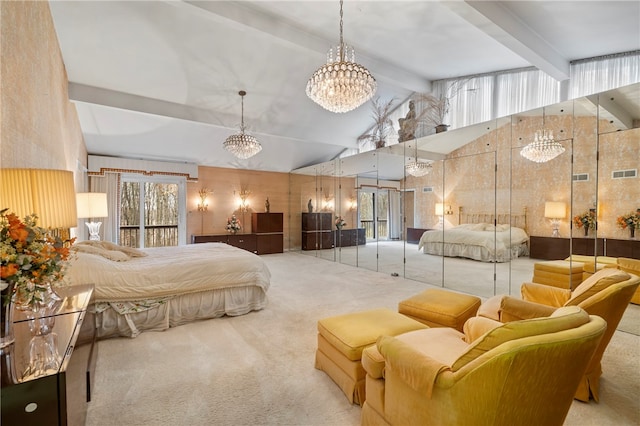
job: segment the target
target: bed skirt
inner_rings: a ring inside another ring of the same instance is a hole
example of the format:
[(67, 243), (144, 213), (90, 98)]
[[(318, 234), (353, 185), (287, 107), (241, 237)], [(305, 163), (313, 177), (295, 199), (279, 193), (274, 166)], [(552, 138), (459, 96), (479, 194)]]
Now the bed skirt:
[(233, 287), (170, 297), (157, 304), (152, 308), (138, 312), (120, 313), (113, 307), (109, 307), (96, 313), (97, 337), (101, 339), (112, 337), (135, 337), (144, 331), (160, 331), (198, 320), (221, 317), (225, 315), (232, 316), (243, 315), (255, 310), (261, 310), (267, 306), (267, 296), (263, 288), (256, 286), (246, 286), (244, 287)]
[(452, 244), (448, 243), (444, 244), (440, 242), (427, 242), (423, 244), (423, 252), (426, 254), (449, 257), (458, 257), (467, 258), (484, 262), (507, 262), (514, 258), (525, 256), (529, 254), (527, 242), (517, 245), (513, 246), (511, 251), (504, 250), (498, 251), (496, 255), (491, 251), (484, 247), (460, 244)]

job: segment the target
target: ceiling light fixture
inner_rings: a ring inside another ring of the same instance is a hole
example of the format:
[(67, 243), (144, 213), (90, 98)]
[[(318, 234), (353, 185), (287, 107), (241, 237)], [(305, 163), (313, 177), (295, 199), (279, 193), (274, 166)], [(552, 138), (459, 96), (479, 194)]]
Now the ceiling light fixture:
[(521, 156), (531, 161), (539, 163), (547, 162), (562, 154), (565, 150), (562, 144), (554, 140), (553, 134), (552, 130), (544, 129), (544, 124), (545, 118), (543, 109), (543, 129), (539, 130), (535, 132), (534, 141), (525, 146), (520, 152)]
[(415, 177), (419, 177), (424, 176), (430, 173), (432, 169), (432, 162), (420, 162), (418, 159), (417, 141), (416, 140), (415, 151), (415, 161), (410, 161), (406, 164), (405, 169), (407, 173)]
[(239, 94), (241, 96), (242, 104), (241, 122), (240, 129), (240, 133), (229, 136), (223, 144), (224, 148), (240, 159), (247, 159), (255, 155), (261, 151), (262, 147), (255, 137), (245, 134), (245, 129), (243, 115), (244, 115), (243, 100), (246, 93), (245, 91), (240, 91)]
[(366, 68), (355, 62), (355, 53), (353, 47), (346, 45), (343, 40), (343, 1), (340, 0), (340, 43), (335, 49), (335, 57), (333, 47), (327, 52), (327, 63), (321, 66), (312, 76), (307, 83), (306, 90), (307, 96), (322, 107), (334, 113), (342, 113), (350, 111), (360, 106), (373, 97), (377, 87), (376, 80)]

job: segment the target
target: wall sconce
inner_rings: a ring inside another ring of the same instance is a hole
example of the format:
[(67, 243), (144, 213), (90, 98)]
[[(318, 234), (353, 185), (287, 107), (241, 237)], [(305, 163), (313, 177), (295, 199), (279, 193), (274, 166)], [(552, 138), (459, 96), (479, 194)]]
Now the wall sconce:
[(249, 204), (247, 203), (247, 199), (251, 194), (251, 192), (247, 190), (241, 190), (239, 194), (240, 199), (241, 201), (239, 205), (239, 210), (244, 213), (248, 212), (249, 208)]
[(443, 216), (446, 215), (452, 215), (453, 211), (450, 205), (448, 205), (445, 207), (444, 203), (436, 203), (435, 206), (435, 214), (438, 216), (439, 220), (439, 226), (443, 226), (443, 221), (444, 223)]
[(348, 210), (351, 212), (355, 211), (357, 207), (357, 203), (354, 196), (350, 196)]
[(436, 203), (435, 206), (435, 214), (439, 216), (448, 215), (452, 215), (453, 211), (451, 205), (448, 205), (445, 207), (444, 203)]
[(566, 218), (566, 206), (564, 202), (545, 202), (545, 206), (544, 217), (550, 219), (552, 226), (552, 237), (560, 237), (559, 231), (560, 219)]
[(324, 210), (322, 211), (332, 211), (333, 209), (333, 198), (328, 194), (327, 193), (324, 197), (323, 205), (322, 209)]
[(203, 188), (199, 190), (200, 203), (198, 203), (197, 208), (199, 212), (207, 212), (208, 208), (208, 204), (206, 203), (207, 199), (207, 195), (211, 192), (207, 188)]

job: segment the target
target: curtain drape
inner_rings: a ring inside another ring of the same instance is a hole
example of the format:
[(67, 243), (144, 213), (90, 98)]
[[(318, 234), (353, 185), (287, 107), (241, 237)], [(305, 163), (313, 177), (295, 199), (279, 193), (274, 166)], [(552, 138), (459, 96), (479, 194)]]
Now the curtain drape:
[(634, 51), (621, 54), (607, 56), (585, 60), (575, 61), (571, 64), (570, 71), (570, 77), (569, 96), (571, 99), (596, 93), (640, 82), (640, 51)]
[(103, 219), (102, 229), (104, 236), (104, 240), (116, 243), (119, 243), (120, 203), (120, 173), (104, 173), (104, 176), (90, 176), (89, 183), (91, 192), (102, 192), (107, 194), (108, 217)]
[[(463, 77), (432, 82), (432, 94), (436, 96), (448, 96), (450, 104), (446, 122), (452, 128), (458, 128), (532, 109), (640, 82), (640, 51), (635, 51), (575, 61), (570, 64), (570, 81), (560, 82), (541, 71), (534, 68), (503, 71), (476, 76)], [(415, 136), (420, 137), (434, 133), (433, 127), (422, 124)], [(405, 111), (408, 101), (397, 110)]]

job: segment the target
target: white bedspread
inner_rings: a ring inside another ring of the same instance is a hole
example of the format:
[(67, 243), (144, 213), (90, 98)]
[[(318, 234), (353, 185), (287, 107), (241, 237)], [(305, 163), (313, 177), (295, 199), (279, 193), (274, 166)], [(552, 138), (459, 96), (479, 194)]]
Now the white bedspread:
[(506, 225), (478, 224), (464, 224), (444, 231), (440, 230), (433, 230), (424, 232), (420, 239), (418, 247), (419, 250), (424, 248), (424, 252), (428, 254), (468, 257), (478, 260), (487, 261), (505, 261), (509, 259), (512, 248), (520, 246), (530, 239), (523, 229)]
[(96, 302), (113, 301), (131, 301), (189, 294), (214, 289), (253, 286), (261, 287), (265, 293), (270, 284), (270, 272), (262, 259), (253, 253), (221, 243), (206, 243), (172, 247), (165, 247), (142, 249), (149, 256), (143, 257), (134, 257), (126, 261), (114, 261), (98, 255), (80, 252), (75, 253), (65, 276), (65, 283), (71, 285), (86, 283), (95, 284)]

